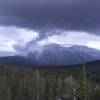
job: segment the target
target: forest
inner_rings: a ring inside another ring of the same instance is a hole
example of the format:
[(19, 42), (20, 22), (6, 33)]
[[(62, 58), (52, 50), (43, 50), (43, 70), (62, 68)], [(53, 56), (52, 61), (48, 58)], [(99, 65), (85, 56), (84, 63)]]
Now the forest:
[(100, 75), (99, 71), (95, 72), (96, 71), (87, 70), (86, 66), (84, 64), (80, 69), (74, 70), (69, 70), (67, 69), (63, 70), (59, 70), (41, 69), (36, 69), (19, 67), (7, 65), (0, 65), (0, 100), (100, 100), (100, 81), (99, 77)]

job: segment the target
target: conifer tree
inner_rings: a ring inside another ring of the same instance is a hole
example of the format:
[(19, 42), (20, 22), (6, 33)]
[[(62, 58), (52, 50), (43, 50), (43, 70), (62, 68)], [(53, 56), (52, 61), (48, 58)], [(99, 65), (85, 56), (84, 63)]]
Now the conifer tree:
[(78, 98), (81, 100), (90, 100), (90, 98), (91, 86), (90, 88), (91, 84), (90, 81), (87, 77), (86, 66), (84, 64), (82, 67), (82, 71), (80, 77), (80, 82), (79, 86), (80, 84), (78, 91)]

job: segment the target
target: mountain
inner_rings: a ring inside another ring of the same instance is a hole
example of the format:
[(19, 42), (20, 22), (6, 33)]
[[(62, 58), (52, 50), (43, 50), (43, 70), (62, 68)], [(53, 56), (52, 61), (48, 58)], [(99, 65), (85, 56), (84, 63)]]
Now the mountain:
[(90, 48), (83, 46), (78, 46), (66, 47), (62, 47), (59, 45), (49, 45), (51, 46), (46, 46), (41, 54), (30, 52), (28, 53), (27, 58), (36, 62), (41, 65), (72, 65), (85, 63), (96, 60), (100, 60), (100, 51), (99, 51), (95, 49)]
[(6, 57), (0, 57), (0, 64), (10, 64), (19, 65), (23, 65), (30, 64), (30, 63), (25, 57), (19, 56), (10, 56)]
[(40, 54), (37, 52), (30, 52), (26, 55), (28, 56), (12, 56), (4, 57), (0, 57), (0, 63), (3, 64), (14, 64), (25, 65), (29, 65), (34, 66), (32, 65), (39, 66), (68, 66), (82, 64), (95, 61), (99, 61), (100, 59), (100, 51), (99, 51), (95, 49), (89, 48), (84, 46), (80, 46), (64, 47), (59, 46), (61, 45), (57, 45), (53, 44), (55, 45), (46, 46), (41, 54)]

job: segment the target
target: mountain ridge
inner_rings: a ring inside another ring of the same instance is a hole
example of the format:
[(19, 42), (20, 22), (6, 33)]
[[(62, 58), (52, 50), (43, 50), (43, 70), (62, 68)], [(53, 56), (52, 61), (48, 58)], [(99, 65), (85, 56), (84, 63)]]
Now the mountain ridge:
[(53, 47), (51, 44), (51, 48), (49, 45), (49, 47), (47, 46), (43, 52), (37, 57), (36, 58), (37, 54), (38, 53), (32, 53), (32, 51), (29, 55), (25, 56), (21, 56), (19, 55), (4, 57), (0, 57), (0, 63), (3, 64), (1, 63), (8, 64), (17, 64), (22, 65), (37, 66), (71, 66), (80, 64), (84, 64), (89, 62), (98, 61), (100, 60), (100, 51), (99, 51), (95, 49), (90, 48), (83, 46), (76, 46), (65, 48), (67, 47), (61, 47), (57, 45), (53, 45)]

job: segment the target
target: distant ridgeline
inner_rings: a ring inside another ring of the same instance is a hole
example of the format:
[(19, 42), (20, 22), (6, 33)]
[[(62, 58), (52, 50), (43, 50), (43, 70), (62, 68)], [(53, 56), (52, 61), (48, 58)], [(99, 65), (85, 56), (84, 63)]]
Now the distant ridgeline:
[[(46, 47), (42, 53), (34, 52), (28, 52), (26, 56), (19, 55), (4, 57), (0, 57), (0, 63), (3, 64), (12, 64), (32, 66), (34, 67), (35, 66), (40, 66), (38, 67), (42, 66), (43, 68), (43, 66), (47, 67), (48, 65), (48, 67), (53, 66), (67, 66), (78, 65), (94, 61), (97, 61), (96, 63), (98, 63), (100, 60), (100, 51), (92, 48), (90, 48), (83, 46), (73, 46), (68, 48), (62, 47), (58, 45), (51, 45), (48, 47), (47, 45)], [(94, 66), (94, 62), (91, 65), (93, 64)], [(95, 65), (97, 66), (97, 64)]]

